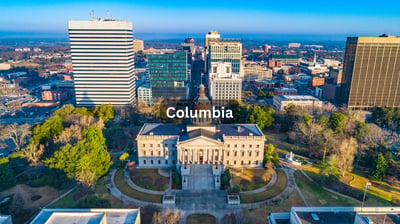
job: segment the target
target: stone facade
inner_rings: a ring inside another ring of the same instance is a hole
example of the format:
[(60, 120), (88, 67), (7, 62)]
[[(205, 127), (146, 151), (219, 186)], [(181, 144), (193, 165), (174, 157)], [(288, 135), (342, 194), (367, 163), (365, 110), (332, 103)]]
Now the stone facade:
[(188, 165), (195, 164), (216, 164), (231, 167), (262, 167), (264, 149), (265, 137), (256, 124), (230, 124), (212, 125), (204, 127), (192, 126), (188, 126), (180, 124), (145, 124), (140, 131), (137, 137), (137, 142), (139, 163), (138, 166), (142, 168), (150, 167), (154, 168), (169, 167), (175, 167), (179, 170), (184, 163)]

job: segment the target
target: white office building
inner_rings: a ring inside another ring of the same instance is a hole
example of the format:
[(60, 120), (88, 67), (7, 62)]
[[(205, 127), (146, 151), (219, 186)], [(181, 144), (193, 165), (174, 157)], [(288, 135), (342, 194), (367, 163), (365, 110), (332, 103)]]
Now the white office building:
[(237, 73), (232, 73), (232, 67), (231, 63), (227, 62), (212, 62), (211, 66), (209, 78), (209, 88), (211, 98), (215, 105), (222, 105), (229, 102), (231, 100), (241, 100), (242, 80), (239, 78)]
[(76, 106), (92, 106), (110, 103), (115, 106), (136, 105), (135, 86), (133, 38), (132, 23), (124, 21), (109, 20), (98, 20), (84, 21), (69, 21), (69, 35), (73, 68), (74, 72), (74, 81), (76, 100)]

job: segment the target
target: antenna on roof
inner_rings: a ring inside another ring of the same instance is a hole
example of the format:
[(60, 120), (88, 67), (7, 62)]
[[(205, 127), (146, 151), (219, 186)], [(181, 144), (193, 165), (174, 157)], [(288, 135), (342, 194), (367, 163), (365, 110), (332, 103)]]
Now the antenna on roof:
[(93, 21), (94, 21), (94, 10), (91, 10), (90, 15), (90, 20)]

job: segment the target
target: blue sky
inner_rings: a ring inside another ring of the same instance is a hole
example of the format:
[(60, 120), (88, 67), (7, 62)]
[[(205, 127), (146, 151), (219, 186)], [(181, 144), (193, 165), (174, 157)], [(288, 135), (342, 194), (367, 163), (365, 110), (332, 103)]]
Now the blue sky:
[(208, 1), (202, 0), (195, 1), (191, 0), (182, 1), (162, 0), (123, 1), (119, 0), (109, 1), (78, 1), (74, 0), (64, 1), (47, 0), (27, 1), (2, 1), (0, 8), (0, 31), (29, 32), (33, 31), (42, 32), (67, 32), (67, 20), (88, 20), (90, 16), (90, 10), (94, 10), (96, 16), (106, 17), (108, 10), (112, 17), (133, 22), (135, 32), (142, 33), (203, 33), (214, 29), (222, 33), (257, 33), (280, 34), (334, 34), (357, 35), (376, 35), (384, 33), (400, 35), (400, 4), (393, 0), (372, 1), (368, 0), (361, 1), (357, 0), (316, 1), (284, 0), (280, 1), (260, 0), (235, 1), (221, 0)]

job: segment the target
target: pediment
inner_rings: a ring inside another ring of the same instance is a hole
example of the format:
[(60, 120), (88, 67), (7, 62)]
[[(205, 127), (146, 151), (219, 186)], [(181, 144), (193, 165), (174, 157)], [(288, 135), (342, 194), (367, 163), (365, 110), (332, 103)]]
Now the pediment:
[(209, 147), (215, 146), (219, 146), (223, 145), (223, 143), (214, 139), (207, 137), (203, 136), (199, 136), (179, 143), (178, 146), (192, 146), (194, 147), (199, 146), (204, 147), (211, 146)]

